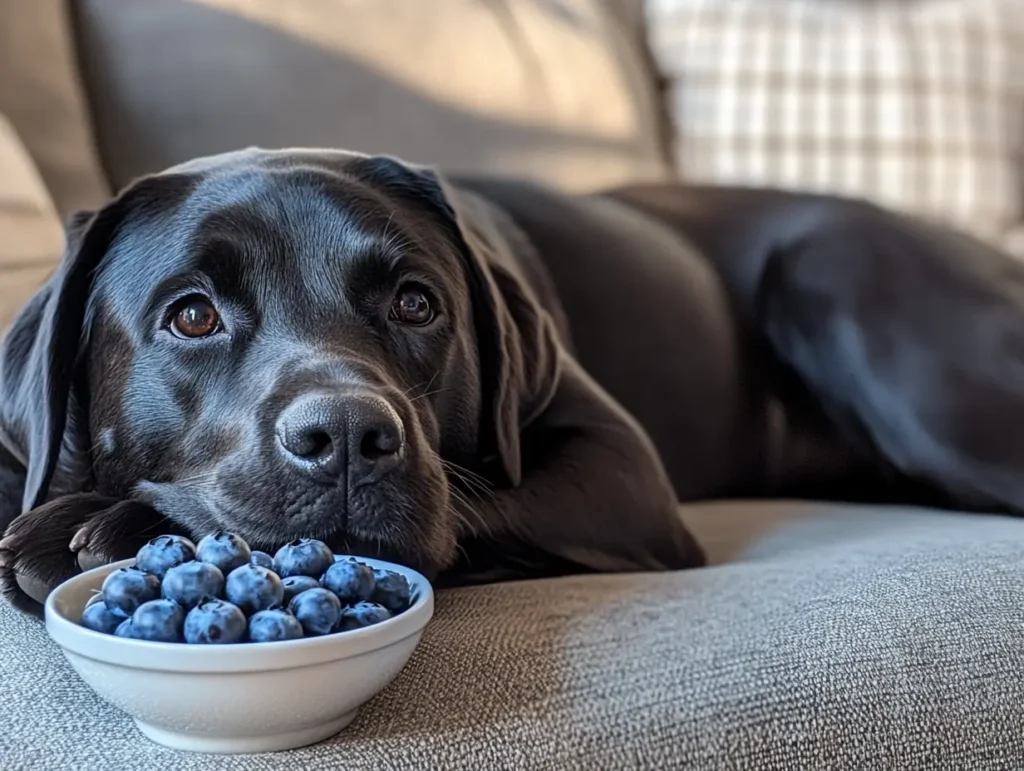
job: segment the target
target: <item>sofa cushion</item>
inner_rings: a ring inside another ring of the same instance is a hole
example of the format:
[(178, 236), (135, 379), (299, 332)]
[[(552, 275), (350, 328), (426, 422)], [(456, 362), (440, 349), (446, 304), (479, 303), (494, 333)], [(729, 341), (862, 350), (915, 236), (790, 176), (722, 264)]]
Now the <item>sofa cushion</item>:
[(866, 197), (896, 209), (955, 224), (1024, 258), (1024, 22), (1020, 0), (923, 0), (901, 3), (804, 0), (650, 0), (648, 11), (652, 51), (669, 82), (669, 108), (675, 123), (675, 154), (680, 172), (692, 181), (778, 187)]
[(766, 519), (777, 526), (743, 546), (736, 539), (718, 554), (732, 561), (712, 568), (674, 573), (575, 577), (441, 592), (436, 615), (407, 669), (340, 736), (319, 745), (276, 755), (223, 757), (178, 755), (142, 740), (127, 718), (99, 701), (78, 681), (38, 623), (0, 605), (0, 727), (0, 755), (9, 767), (28, 771), (70, 768), (210, 770), (319, 769), (648, 769), (655, 768), (785, 770), (804, 768), (1019, 769), (1024, 749), (1024, 591), (1023, 522), (1014, 519), (878, 507), (750, 503), (692, 507), (686, 517), (698, 533), (749, 532)]
[(195, 157), (249, 145), (342, 147), (372, 153), (386, 153), (460, 172), (497, 172), (540, 179), (564, 188), (586, 189), (635, 177), (654, 178), (666, 171), (654, 82), (645, 66), (635, 30), (602, 4), (611, 1), (618, 12), (625, 0), (527, 0), (510, 4), (479, 0), (439, 0), (425, 4), (400, 0), (200, 0), (196, 2), (113, 0), (84, 0), (79, 4), (78, 34), (104, 162), (115, 183)]
[(0, 114), (5, 114), (23, 140), (48, 187), (61, 217), (66, 217), (74, 211), (102, 205), (109, 193), (94, 147), (71, 34), (66, 0), (32, 0), (28, 2), (0, 2)]
[(6, 328), (17, 312), (57, 265), (63, 249), (63, 228), (41, 177), (11, 124), (0, 114), (0, 332)]

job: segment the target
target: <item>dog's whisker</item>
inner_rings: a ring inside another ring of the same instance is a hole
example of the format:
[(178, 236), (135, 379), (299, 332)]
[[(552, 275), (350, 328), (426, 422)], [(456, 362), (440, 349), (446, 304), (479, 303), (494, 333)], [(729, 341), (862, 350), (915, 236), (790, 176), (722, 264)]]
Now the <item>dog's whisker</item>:
[[(416, 389), (421, 387), (424, 384), (420, 383), (415, 383), (402, 391), (401, 394), (402, 396), (406, 396), (410, 393)], [(429, 388), (429, 383), (426, 387)]]
[(479, 501), (484, 502), (488, 501), (494, 498), (496, 493), (485, 481), (481, 481), (482, 478), (475, 478), (466, 475), (465, 470), (450, 464), (442, 460), (441, 463), (446, 472), (460, 482), (466, 487), (466, 491), (474, 495)]
[(209, 482), (217, 480), (218, 472), (212, 470), (179, 479), (174, 481), (175, 485), (187, 488), (200, 486)]
[(390, 227), (396, 212), (396, 210), (392, 210), (389, 215), (382, 232), (381, 241), (385, 246), (385, 250), (387, 249), (389, 244), (388, 237), (388, 231)]
[(421, 399), (426, 398), (451, 389), (443, 388), (440, 389), (436, 389), (433, 391), (429, 391), (411, 398), (409, 399), (410, 403), (413, 403)]
[(465, 477), (476, 480), (480, 483), (489, 488), (491, 487), (490, 482), (483, 476), (467, 468), (449, 460), (442, 459), (442, 463), (449, 468), (457, 471)]
[(448, 507), (464, 527), (466, 531), (475, 533), (490, 532), (491, 528), (488, 522), (465, 497), (457, 489), (451, 489), (450, 494), (453, 500), (462, 507), (455, 505)]
[[(408, 397), (409, 394), (421, 388), (425, 391), (428, 391), (431, 387), (439, 374), (439, 370), (434, 372), (429, 381), (424, 384), (423, 382), (417, 383), (404, 390), (401, 395)], [(411, 399), (421, 398), (418, 396)]]

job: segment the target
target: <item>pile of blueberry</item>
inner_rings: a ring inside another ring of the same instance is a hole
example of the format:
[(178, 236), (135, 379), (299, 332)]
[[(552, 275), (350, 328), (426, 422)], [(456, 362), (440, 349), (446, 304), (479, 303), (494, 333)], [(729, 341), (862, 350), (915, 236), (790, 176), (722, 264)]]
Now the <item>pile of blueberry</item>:
[(137, 554), (134, 565), (109, 573), (100, 592), (89, 601), (82, 615), (82, 626), (99, 632), (148, 641), (217, 644), (245, 642), (273, 642), (347, 631), (378, 623), (404, 611), (410, 603), (410, 587), (405, 577), (392, 571), (376, 570), (352, 557), (336, 556), (321, 540), (299, 539), (284, 545), (274, 556), (250, 549), (243, 539), (230, 533), (217, 532), (203, 538), (197, 546), (181, 536), (163, 535), (148, 542)]

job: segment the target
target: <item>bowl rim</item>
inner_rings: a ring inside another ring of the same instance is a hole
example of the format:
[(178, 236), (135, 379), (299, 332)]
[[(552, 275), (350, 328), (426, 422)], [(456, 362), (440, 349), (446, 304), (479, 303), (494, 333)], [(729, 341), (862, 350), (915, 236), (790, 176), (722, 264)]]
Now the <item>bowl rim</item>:
[(133, 558), (89, 570), (70, 578), (51, 591), (44, 606), (45, 625), (49, 636), (66, 651), (95, 661), (131, 668), (180, 673), (235, 673), (299, 668), (352, 657), (389, 647), (421, 632), (432, 616), (434, 605), (433, 588), (425, 577), (411, 568), (377, 559), (360, 557), (366, 564), (400, 573), (409, 581), (414, 602), (406, 611), (377, 625), (330, 635), (269, 643), (246, 642), (222, 645), (194, 645), (146, 641), (121, 638), (88, 629), (72, 618), (85, 607), (69, 606), (67, 595), (87, 585), (99, 586), (108, 573), (135, 563)]

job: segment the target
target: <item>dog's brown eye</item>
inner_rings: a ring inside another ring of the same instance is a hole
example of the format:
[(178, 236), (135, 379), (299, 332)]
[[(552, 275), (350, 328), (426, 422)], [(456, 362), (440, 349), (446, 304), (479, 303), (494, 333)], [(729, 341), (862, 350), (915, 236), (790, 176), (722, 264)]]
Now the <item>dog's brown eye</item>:
[(408, 285), (401, 288), (392, 303), (390, 317), (394, 320), (406, 324), (422, 326), (428, 324), (434, 318), (434, 312), (428, 297), (423, 290), (414, 286)]
[(177, 312), (171, 321), (170, 328), (176, 336), (184, 338), (202, 338), (213, 334), (220, 329), (220, 315), (207, 298), (197, 297), (188, 300)]

